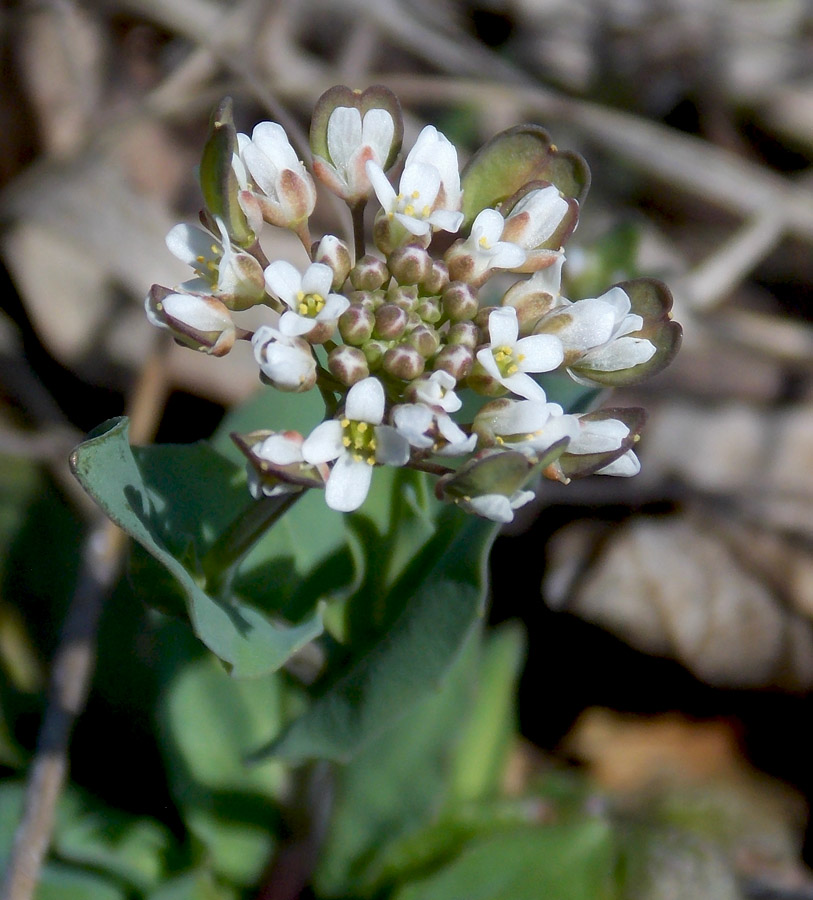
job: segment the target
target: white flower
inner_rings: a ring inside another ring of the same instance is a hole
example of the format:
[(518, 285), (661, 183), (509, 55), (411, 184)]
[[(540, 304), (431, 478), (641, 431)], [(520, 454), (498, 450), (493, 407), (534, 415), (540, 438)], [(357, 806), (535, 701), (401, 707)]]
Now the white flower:
[(405, 161), (405, 168), (413, 164), (429, 164), (439, 172), (441, 184), (438, 201), (442, 208), (448, 210), (459, 210), (462, 202), (458, 158), (456, 148), (446, 137), (433, 126), (427, 125), (421, 131)]
[(452, 144), (431, 125), (423, 129), (407, 158), (397, 194), (379, 165), (371, 161), (366, 163), (366, 171), (378, 199), (388, 217), (397, 221), (410, 233), (419, 236), (427, 235), (431, 229), (455, 232), (463, 222), (463, 214), (459, 211), (462, 198), (456, 150)]
[[(251, 447), (251, 452), (257, 459), (266, 461), (276, 466), (286, 466), (304, 462), (302, 451), (303, 438), (300, 434), (293, 432), (272, 434)], [(263, 496), (272, 497), (300, 491), (302, 487), (280, 479), (264, 480), (252, 465), (247, 465), (248, 488), (253, 498), (259, 499)]]
[(519, 200), (506, 218), (503, 237), (527, 250), (534, 250), (551, 238), (562, 222), (569, 209), (569, 204), (563, 199), (555, 186), (549, 186), (531, 191)]
[(425, 450), (431, 449), (434, 454), (445, 456), (460, 455), (471, 452), (476, 445), (476, 435), (468, 435), (440, 408), (434, 408), (425, 403), (400, 404), (393, 409), (393, 419), (396, 428), (413, 447)]
[(146, 315), (153, 325), (170, 330), (175, 338), (187, 345), (215, 356), (223, 356), (231, 350), (236, 339), (237, 331), (229, 310), (221, 301), (210, 295), (170, 292), (156, 285), (152, 288), (145, 301)]
[(457, 411), (462, 407), (462, 402), (455, 392), (456, 381), (447, 371), (438, 370), (413, 382), (410, 389), (414, 399), (433, 407), (438, 407), (446, 413), (452, 413)]
[(523, 264), (526, 258), (526, 251), (516, 244), (501, 240), (505, 221), (500, 213), (494, 209), (487, 208), (482, 210), (474, 220), (469, 237), (450, 248), (445, 257), (452, 278), (470, 283), (481, 283), (488, 272), (494, 268), (511, 269)]
[[(630, 428), (620, 420), (611, 418), (601, 419), (590, 419), (578, 416), (580, 432), (570, 443), (567, 448), (568, 454), (587, 455), (603, 453), (611, 453), (621, 448), (624, 441), (629, 437)], [(608, 465), (597, 470), (595, 474), (603, 474), (630, 477), (636, 475), (640, 470), (640, 462), (634, 452), (630, 448), (621, 456)]]
[(387, 110), (380, 108), (370, 109), (362, 116), (358, 109), (350, 107), (336, 107), (328, 119), (326, 136), (329, 160), (315, 155), (313, 164), (315, 173), (332, 190), (341, 197), (350, 201), (358, 201), (370, 193), (371, 185), (365, 168), (368, 161), (379, 167), (383, 167), (392, 148), (395, 126), (392, 116)]
[(376, 377), (368, 377), (356, 383), (348, 391), (343, 418), (324, 421), (314, 429), (303, 445), (303, 457), (308, 463), (317, 464), (335, 460), (326, 487), (326, 503), (333, 509), (344, 512), (352, 511), (360, 507), (368, 493), (372, 477), (372, 467), (376, 464), (402, 466), (409, 460), (409, 443), (394, 427), (382, 425), (385, 408), (385, 396), (383, 387)]
[[(240, 157), (249, 175), (261, 193), (250, 192), (254, 202), (258, 205), (264, 219), (271, 224), (284, 227), (295, 228), (310, 216), (315, 206), (316, 192), (313, 180), (291, 145), (282, 126), (273, 122), (261, 122), (254, 128), (251, 138), (244, 134), (237, 134)], [(245, 214), (251, 218), (252, 211), (250, 205)], [(240, 180), (241, 174), (239, 167), (235, 166), (235, 170)]]
[(525, 262), (513, 268), (523, 272), (532, 272), (552, 264), (555, 260), (559, 247), (542, 248), (542, 245), (550, 241), (561, 227), (568, 216), (572, 216), (575, 223), (575, 213), (569, 202), (563, 199), (555, 186), (551, 185), (531, 191), (519, 200), (505, 219), (505, 226), (502, 236), (503, 240), (517, 244), (528, 252)]
[(555, 332), (564, 345), (568, 365), (601, 371), (614, 371), (623, 370), (648, 361), (656, 351), (655, 345), (647, 339), (628, 336), (643, 327), (643, 318), (639, 315), (630, 313), (631, 304), (629, 295), (617, 285), (598, 298), (576, 301), (560, 312), (571, 320), (570, 325)]
[(512, 521), (514, 517), (514, 510), (523, 506), (535, 498), (534, 491), (518, 490), (509, 496), (501, 494), (486, 494), (456, 501), (461, 508), (485, 518), (502, 523), (507, 523)]
[(560, 404), (543, 402), (536, 400), (499, 400), (488, 404), (476, 415), (474, 426), (476, 431), (501, 446), (517, 450), (530, 457), (541, 457), (555, 444), (563, 440), (567, 441), (562, 450), (580, 433), (579, 422), (576, 416), (565, 414)]
[(342, 295), (330, 293), (334, 274), (330, 267), (321, 263), (311, 263), (302, 276), (294, 266), (286, 261), (279, 260), (270, 264), (265, 270), (265, 283), (269, 291), (280, 298), (289, 308), (282, 316), (279, 323), (280, 332), (288, 336), (307, 335), (318, 324), (325, 326), (325, 330), (331, 334), (339, 317), (350, 305), (349, 300)]
[(191, 266), (198, 274), (197, 278), (183, 283), (180, 287), (184, 290), (192, 292), (210, 292), (232, 308), (243, 309), (257, 304), (264, 297), (265, 287), (260, 263), (251, 254), (234, 250), (225, 227), (217, 220), (221, 235), (220, 240), (201, 227), (181, 224), (174, 226), (166, 236), (167, 247), (177, 258)]
[(551, 371), (559, 366), (564, 358), (561, 342), (552, 335), (533, 335), (517, 340), (519, 328), (516, 310), (512, 307), (502, 307), (490, 312), (488, 325), (491, 344), (477, 352), (476, 358), (488, 375), (512, 392), (524, 398), (546, 402), (544, 390), (527, 374)]
[(257, 329), (252, 339), (252, 344), (255, 358), (262, 371), (275, 387), (282, 391), (301, 392), (312, 388), (316, 381), (316, 363), (308, 343), (301, 338), (284, 334), (276, 328), (266, 325)]

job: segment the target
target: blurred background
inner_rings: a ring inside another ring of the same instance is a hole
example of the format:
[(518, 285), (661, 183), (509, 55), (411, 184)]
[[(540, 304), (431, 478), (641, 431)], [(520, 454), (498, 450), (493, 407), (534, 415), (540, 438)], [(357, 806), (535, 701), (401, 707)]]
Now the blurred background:
[[(376, 0), (234, 0), (127, 0), (115, 3), (44, 0), (6, 4), (0, 14), (0, 576), (0, 776), (20, 773), (34, 746), (48, 666), (72, 590), (90, 511), (67, 470), (67, 454), (89, 428), (140, 403), (144, 440), (188, 442), (209, 436), (223, 414), (258, 386), (250, 348), (241, 345), (221, 361), (174, 346), (146, 322), (142, 300), (151, 283), (177, 284), (187, 273), (165, 248), (164, 235), (175, 222), (195, 220), (200, 201), (195, 171), (214, 104), (232, 95), (239, 131), (267, 118), (281, 122), (304, 157), (311, 105), (329, 85), (386, 83), (400, 98), (406, 115), (406, 147), (427, 121), (448, 135), (465, 159), (496, 131), (524, 121), (542, 124), (559, 147), (578, 150), (592, 167), (593, 183), (568, 253), (569, 297), (595, 296), (617, 280), (649, 274), (669, 284), (686, 338), (675, 364), (648, 384), (603, 398), (605, 406), (644, 405), (651, 415), (640, 449), (644, 471), (633, 480), (592, 478), (567, 487), (546, 483), (536, 504), (499, 540), (493, 555), (493, 622), (520, 617), (529, 629), (529, 653), (519, 701), (525, 744), (517, 753), (515, 777), (520, 780), (550, 754), (584, 768), (607, 791), (655, 804), (672, 790), (733, 784), (731, 806), (743, 827), (731, 841), (737, 871), (773, 886), (770, 896), (811, 897), (813, 888), (797, 860), (813, 858), (805, 811), (813, 789), (810, 689), (813, 685), (813, 113), (813, 4), (807, 0)], [(124, 579), (102, 616), (97, 677), (72, 747), (72, 778), (113, 805), (144, 815), (171, 808), (154, 730), (144, 613)], [(324, 196), (312, 230), (349, 234), (344, 213)], [(283, 233), (264, 240), (267, 256), (296, 258), (297, 241)], [(122, 779), (99, 764), (112, 755), (139, 775)]]

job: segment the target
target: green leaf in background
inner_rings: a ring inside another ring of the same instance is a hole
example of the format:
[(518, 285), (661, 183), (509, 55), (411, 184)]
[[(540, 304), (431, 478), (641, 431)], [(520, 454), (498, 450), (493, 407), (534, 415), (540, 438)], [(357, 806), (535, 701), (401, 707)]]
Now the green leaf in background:
[[(276, 807), (286, 782), (285, 770), (273, 760), (256, 766), (246, 766), (245, 757), (267, 734), (269, 728), (280, 728), (284, 709), (283, 687), (278, 674), (249, 679), (231, 679), (210, 655), (194, 656), (193, 638), (178, 623), (168, 622), (157, 637), (157, 650), (176, 671), (170, 674), (163, 695), (159, 698), (158, 715), (171, 788), (180, 812), (190, 830), (205, 848), (207, 857), (218, 875), (240, 885), (255, 884), (273, 854), (276, 837)], [(188, 648), (187, 661), (178, 665), (179, 651)]]
[(293, 762), (319, 758), (346, 762), (366, 743), (404, 715), (431, 691), (438, 688), (482, 615), (486, 591), (486, 566), (488, 552), (497, 530), (496, 524), (465, 516), (456, 509), (447, 510), (436, 534), (410, 572), (392, 588), (404, 592), (403, 610), (386, 633), (311, 705), (307, 711), (256, 757), (271, 755)]
[(452, 775), (451, 794), (453, 802), (474, 801), (497, 796), (500, 788), (510, 750), (517, 730), (516, 715), (516, 701), (518, 681), (525, 655), (525, 635), (520, 623), (507, 623), (490, 634), (482, 649), (482, 656), (477, 671), (477, 696), (470, 715), (457, 738), (455, 756), (451, 766)]
[(432, 875), (405, 886), (393, 895), (393, 900), (533, 900), (608, 900), (617, 896), (614, 884), (616, 853), (612, 830), (606, 822), (596, 819), (575, 824), (553, 825), (519, 829), (486, 837), (471, 842), (455, 860)]
[(172, 879), (148, 895), (146, 900), (233, 900), (238, 895), (236, 891), (215, 883), (207, 870), (189, 872)]
[(472, 703), (472, 688), (480, 655), (479, 642), (472, 640), (458, 657), (441, 686), (415, 705), (405, 716), (383, 734), (369, 742), (348, 764), (336, 769), (335, 799), (328, 831), (315, 877), (315, 885), (320, 896), (331, 897), (365, 893), (365, 870), (382, 849), (437, 816), (447, 801), (450, 763), (458, 744), (459, 732)]
[[(207, 537), (207, 522), (225, 520), (230, 502), (235, 502), (236, 491), (229, 481), (223, 482), (224, 472), (232, 472), (232, 481), (238, 474), (213, 450), (198, 446), (189, 451), (189, 465), (178, 464), (176, 481), (158, 481), (155, 490), (148, 486), (127, 440), (128, 424), (127, 419), (116, 419), (104, 424), (73, 452), (71, 459), (74, 475), (112, 520), (168, 569), (183, 589), (191, 622), (195, 632), (209, 648), (229, 665), (236, 676), (255, 676), (278, 669), (294, 653), (322, 632), (322, 623), (319, 611), (297, 626), (287, 627), (275, 624), (257, 610), (234, 599), (224, 602), (210, 597), (199, 584), (199, 575), (188, 570), (165, 543), (168, 535), (177, 553), (185, 536), (191, 541)], [(184, 459), (177, 447), (169, 451), (152, 448), (139, 454), (141, 460)], [(210, 503), (193, 501), (196, 492), (212, 498)], [(200, 520), (201, 505), (206, 511), (206, 519)], [(187, 509), (181, 499), (190, 503)]]

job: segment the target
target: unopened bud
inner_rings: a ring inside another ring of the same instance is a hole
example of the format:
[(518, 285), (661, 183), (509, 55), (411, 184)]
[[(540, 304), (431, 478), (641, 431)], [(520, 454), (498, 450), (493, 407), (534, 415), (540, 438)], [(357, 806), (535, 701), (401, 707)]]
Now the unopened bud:
[(439, 294), (445, 289), (449, 282), (449, 275), (448, 268), (442, 260), (434, 260), (429, 274), (421, 286), (427, 294)]
[(436, 324), (443, 318), (439, 297), (425, 297), (419, 299), (415, 308), (415, 311), (422, 321), (429, 324)]
[(431, 240), (431, 230), (424, 236), (418, 236), (411, 234), (396, 218), (390, 218), (382, 209), (376, 217), (373, 228), (373, 239), (376, 246), (382, 253), (388, 256), (401, 246), (408, 243), (421, 245), (427, 248)]
[(478, 314), (479, 306), (476, 293), (469, 285), (456, 281), (449, 284), (443, 292), (442, 296), (443, 310), (447, 318), (454, 322), (459, 322), (471, 320)]
[(371, 309), (353, 303), (340, 317), (338, 321), (338, 328), (343, 340), (348, 344), (355, 345), (360, 345), (371, 337), (375, 323), (375, 317)]
[(398, 340), (403, 334), (408, 324), (408, 314), (403, 308), (391, 303), (385, 303), (375, 313), (375, 320), (374, 335), (378, 338), (386, 340)]
[(440, 339), (435, 329), (425, 324), (421, 324), (409, 333), (407, 339), (408, 343), (418, 351), (425, 359), (430, 357), (437, 351), (440, 344)]
[(481, 330), (472, 322), (458, 322), (451, 326), (446, 336), (446, 343), (450, 345), (461, 345), (473, 350), (480, 344), (483, 343), (483, 336)]
[(422, 283), (430, 274), (432, 267), (432, 259), (426, 249), (422, 246), (411, 243), (393, 250), (388, 258), (387, 263), (390, 271), (400, 285), (416, 285)]
[(418, 288), (414, 285), (408, 285), (404, 286), (393, 282), (390, 286), (387, 292), (387, 302), (396, 304), (404, 309), (408, 311), (414, 310), (417, 305), (418, 299)]
[(344, 293), (350, 301), (352, 305), (361, 307), (375, 311), (385, 300), (385, 293), (381, 290), (368, 291), (362, 290), (356, 290)]
[(373, 291), (379, 289), (389, 280), (390, 274), (385, 262), (372, 255), (368, 254), (359, 259), (348, 275), (355, 290)]
[(404, 381), (410, 381), (423, 373), (425, 366), (425, 360), (414, 347), (407, 345), (399, 345), (388, 350), (384, 355), (382, 365), (385, 372)]
[(333, 278), (331, 287), (333, 291), (337, 291), (341, 288), (348, 276), (351, 268), (351, 258), (348, 246), (336, 236), (327, 234), (318, 243), (314, 244), (312, 251), (312, 258), (314, 262), (327, 264), (333, 272)]
[(367, 361), (370, 370), (373, 371), (380, 367), (384, 356), (390, 347), (390, 343), (386, 341), (376, 340), (368, 340), (361, 348)]
[(474, 361), (474, 355), (471, 349), (461, 345), (443, 346), (432, 362), (432, 369), (445, 371), (449, 374), (458, 382), (467, 377), (472, 368)]
[(488, 333), (489, 318), (491, 313), (499, 307), (494, 306), (481, 307), (474, 319), (474, 323), (486, 334)]
[(367, 360), (363, 352), (356, 347), (344, 345), (335, 348), (329, 353), (327, 362), (329, 371), (344, 385), (351, 386), (357, 382), (369, 376), (370, 372)]
[(467, 386), (480, 395), (496, 397), (502, 396), (507, 393), (507, 389), (487, 372), (479, 361), (475, 360), (474, 364), (467, 378)]
[(174, 293), (158, 285), (153, 286), (145, 301), (147, 317), (152, 324), (170, 331), (176, 341), (192, 348), (218, 357), (227, 354), (232, 348), (236, 339), (236, 329), (230, 313), (224, 304), (212, 296), (187, 293)]

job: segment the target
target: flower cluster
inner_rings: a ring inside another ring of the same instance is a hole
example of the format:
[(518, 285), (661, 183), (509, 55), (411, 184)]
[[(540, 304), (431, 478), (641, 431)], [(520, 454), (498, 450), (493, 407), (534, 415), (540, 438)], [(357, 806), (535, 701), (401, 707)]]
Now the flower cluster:
[[(408, 466), (438, 475), (437, 495), (479, 515), (505, 522), (534, 495), (527, 485), (535, 473), (564, 482), (586, 474), (634, 475), (640, 467), (633, 449), (644, 419), (642, 410), (604, 410), (572, 415), (549, 399), (537, 376), (558, 372), (595, 387), (634, 383), (663, 368), (677, 351), (681, 330), (670, 318), (671, 297), (665, 286), (648, 278), (625, 282), (597, 297), (572, 301), (562, 295), (563, 246), (575, 227), (590, 175), (581, 157), (556, 150), (541, 127), (522, 126), (493, 137), (460, 172), (457, 148), (433, 126), (425, 127), (406, 156), (397, 185), (388, 173), (398, 161), (404, 129), (398, 100), (380, 85), (362, 92), (333, 87), (316, 104), (310, 134), (313, 161), (310, 170), (301, 162), (280, 124), (263, 121), (248, 135), (235, 133), (228, 102), (217, 111), (202, 159), (203, 227), (176, 226), (166, 238), (170, 251), (193, 267), (195, 277), (173, 289), (153, 285), (146, 303), (148, 317), (182, 343), (217, 356), (227, 353), (237, 340), (251, 341), (261, 379), (281, 391), (321, 390), (327, 417), (307, 436), (284, 430), (260, 432), (237, 439), (248, 459), (251, 491), (256, 498), (323, 486), (329, 507), (350, 512), (365, 502), (375, 466)], [(331, 233), (312, 243), (308, 223), (317, 201), (314, 176), (350, 205), (354, 224), (353, 247)], [(300, 264), (267, 260), (258, 240), (264, 223), (294, 231), (306, 251)], [(234, 313), (263, 305), (268, 319), (252, 333), (236, 325)], [(364, 238), (364, 209), (373, 197), (377, 203), (370, 249)]]

